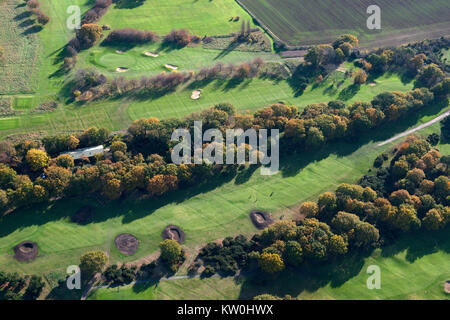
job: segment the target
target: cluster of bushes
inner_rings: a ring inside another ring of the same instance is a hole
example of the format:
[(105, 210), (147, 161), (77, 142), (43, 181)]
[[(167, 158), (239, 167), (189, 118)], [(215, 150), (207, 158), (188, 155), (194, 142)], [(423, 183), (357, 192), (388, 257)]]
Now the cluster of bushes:
[(37, 299), (40, 295), (45, 284), (42, 280), (42, 277), (36, 276), (35, 275), (22, 277), (17, 272), (11, 273), (6, 273), (0, 270), (0, 300), (33, 300)]
[(339, 185), (335, 192), (326, 192), (320, 195), (316, 202), (303, 202), (299, 208), (299, 214), (305, 218), (299, 221), (279, 220), (249, 240), (242, 236), (235, 238), (226, 238), (221, 244), (210, 243), (203, 248), (198, 256), (205, 264), (208, 275), (217, 272), (232, 274), (245, 267), (254, 259), (262, 270), (268, 273), (280, 272), (287, 266), (296, 267), (304, 263), (312, 264), (329, 260), (356, 250), (370, 250), (395, 238), (403, 232), (415, 232), (419, 230), (434, 231), (443, 228), (450, 223), (450, 156), (443, 156), (429, 145), (427, 141), (416, 137), (410, 137), (396, 149), (389, 165), (379, 169), (376, 175), (363, 177), (358, 185), (344, 184)]
[(224, 239), (221, 243), (212, 242), (202, 248), (197, 258), (202, 260), (205, 267), (203, 274), (205, 276), (209, 276), (216, 273), (227, 275), (233, 275), (240, 269), (247, 267), (250, 261), (249, 253), (257, 249), (256, 241), (250, 240), (241, 235), (234, 238), (228, 237)]
[(314, 67), (318, 68), (324, 66), (328, 64), (339, 64), (352, 55), (354, 47), (358, 46), (359, 40), (355, 36), (348, 34), (342, 36), (330, 45), (320, 45), (310, 48), (305, 56), (305, 61)]
[[(127, 136), (122, 139), (116, 136), (112, 141), (110, 151), (103, 156), (97, 156), (92, 164), (88, 159), (75, 166), (72, 159), (66, 155), (58, 156), (58, 153), (82, 147), (111, 143), (108, 130), (91, 128), (78, 135), (60, 135), (43, 139), (43, 144), (47, 152), (40, 150), (40, 144), (27, 141), (11, 147), (0, 153), (3, 164), (2, 171), (6, 178), (0, 186), (0, 205), (4, 212), (17, 207), (66, 196), (73, 196), (97, 192), (102, 194), (109, 199), (116, 199), (137, 190), (152, 196), (158, 197), (184, 186), (188, 186), (194, 181), (201, 183), (216, 175), (236, 174), (237, 166), (212, 165), (205, 163), (201, 165), (177, 165), (170, 163), (170, 151), (174, 144), (170, 137), (175, 129), (184, 128), (192, 130), (194, 120), (203, 120), (203, 131), (213, 127), (223, 131), (230, 128), (279, 129), (282, 133), (280, 141), (285, 149), (290, 151), (307, 150), (315, 150), (332, 141), (355, 138), (384, 123), (396, 121), (399, 117), (429, 105), (433, 100), (433, 93), (424, 88), (414, 90), (408, 93), (388, 92), (376, 96), (370, 103), (356, 102), (349, 106), (340, 101), (333, 101), (328, 103), (308, 105), (300, 115), (296, 107), (279, 104), (269, 106), (252, 114), (236, 114), (234, 107), (228, 104), (220, 104), (198, 113), (187, 116), (183, 119), (159, 120), (155, 118), (137, 120), (129, 127)], [(95, 85), (106, 80), (96, 72), (75, 76), (74, 88), (78, 91), (100, 87)], [(122, 92), (129, 89), (120, 87), (116, 82), (116, 87)], [(252, 150), (247, 150), (246, 157), (250, 154)]]
[(184, 73), (178, 72), (162, 73), (152, 77), (142, 77), (139, 79), (126, 79), (122, 77), (115, 78), (107, 81), (106, 77), (91, 69), (79, 69), (69, 84), (76, 101), (81, 102), (88, 102), (98, 99), (115, 98), (126, 95), (143, 96), (149, 96), (165, 94), (174, 90), (181, 85), (190, 81), (198, 82), (211, 81), (217, 79), (229, 79), (233, 81), (240, 81), (258, 76), (261, 69), (264, 64), (262, 59), (257, 58), (252, 61), (241, 64), (237, 66), (219, 63), (212, 67), (208, 68), (203, 68), (196, 73)]
[(91, 24), (96, 22), (106, 13), (108, 9), (111, 5), (113, 1), (111, 0), (96, 0), (93, 7), (88, 11), (86, 13), (84, 17), (83, 16), (82, 24)]
[(136, 280), (136, 272), (137, 268), (134, 266), (129, 268), (123, 265), (119, 268), (116, 264), (110, 266), (103, 272), (103, 276), (105, 279), (106, 284), (117, 285), (121, 285), (128, 284)]
[(158, 36), (154, 32), (150, 31), (144, 31), (128, 28), (126, 29), (120, 29), (112, 31), (106, 38), (101, 44), (107, 45), (122, 44), (141, 44), (145, 43), (158, 41)]
[(201, 40), (198, 36), (191, 34), (185, 29), (181, 29), (177, 30), (173, 30), (168, 34), (164, 37), (163, 41), (165, 44), (177, 47), (184, 47), (191, 43), (197, 43)]
[(425, 88), (420, 89), (416, 89), (407, 93), (395, 92), (386, 92), (378, 95), (370, 102), (356, 102), (348, 106), (341, 101), (332, 101), (327, 104), (323, 103), (318, 104), (308, 105), (301, 114), (297, 117), (290, 119), (280, 124), (280, 129), (284, 131), (289, 143), (295, 146), (296, 150), (299, 147), (303, 149), (315, 149), (331, 141), (346, 138), (355, 138), (362, 134), (387, 122), (393, 122), (410, 113), (428, 106), (435, 102), (433, 93)]
[(39, 1), (37, 0), (28, 0), (26, 3), (27, 7), (30, 9), (32, 14), (36, 16), (36, 19), (38, 23), (42, 25), (46, 25), (50, 20), (49, 16), (44, 13), (39, 9), (40, 5)]
[(235, 66), (230, 64), (226, 65), (220, 62), (215, 65), (211, 67), (206, 67), (201, 69), (193, 76), (193, 80), (200, 82), (207, 81), (211, 81), (217, 79), (227, 79), (242, 80), (248, 78), (253, 78), (259, 75), (261, 69), (264, 65), (264, 61), (260, 58), (255, 58), (254, 60), (240, 64), (241, 65)]

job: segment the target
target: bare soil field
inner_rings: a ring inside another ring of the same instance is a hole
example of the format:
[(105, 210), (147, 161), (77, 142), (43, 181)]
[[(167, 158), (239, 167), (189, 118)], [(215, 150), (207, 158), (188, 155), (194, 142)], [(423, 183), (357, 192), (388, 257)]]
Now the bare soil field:
[[(236, 0), (274, 36), (290, 45), (311, 45), (330, 42), (339, 35), (345, 33), (353, 33), (359, 37), (363, 47), (376, 47), (390, 45), (397, 45), (413, 41), (418, 41), (427, 38), (436, 38), (450, 33), (450, 2), (443, 0), (405, 0), (399, 1), (379, 0), (375, 1), (371, 0), (340, 0), (336, 1), (328, 0)], [(370, 5), (378, 5), (381, 9), (381, 30), (368, 30), (366, 21), (369, 16), (366, 11)]]

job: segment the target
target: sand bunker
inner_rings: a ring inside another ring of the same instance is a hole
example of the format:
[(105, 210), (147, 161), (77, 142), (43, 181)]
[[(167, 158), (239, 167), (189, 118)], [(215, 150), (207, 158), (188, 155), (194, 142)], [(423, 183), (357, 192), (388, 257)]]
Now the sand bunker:
[(169, 239), (174, 240), (181, 244), (185, 241), (185, 235), (183, 231), (177, 226), (173, 225), (169, 225), (164, 229), (162, 233), (162, 237), (164, 240)]
[(151, 57), (158, 57), (159, 55), (160, 54), (153, 53), (149, 51), (145, 52), (144, 55)]
[(165, 64), (165, 67), (168, 69), (173, 70), (177, 70), (178, 68), (178, 66), (176, 66), (169, 64)]
[(201, 90), (196, 90), (192, 92), (191, 99), (196, 100), (200, 98), (201, 94)]
[(22, 262), (27, 262), (35, 260), (36, 257), (38, 253), (38, 247), (36, 243), (29, 241), (23, 241), (17, 245), (13, 248), (15, 255), (14, 253), (14, 258), (19, 261)]
[(120, 54), (124, 54), (126, 52), (121, 50), (116, 50), (116, 53)]
[(128, 71), (128, 68), (123, 67), (120, 67), (116, 68), (116, 71), (119, 72), (124, 72)]
[(371, 87), (378, 85), (374, 82), (372, 82), (368, 84), (370, 85), (368, 86), (373, 86)]
[(126, 234), (121, 234), (116, 237), (114, 241), (117, 249), (122, 253), (128, 255), (134, 254), (137, 250), (139, 245), (139, 241), (136, 237), (131, 234), (125, 233)]
[(95, 215), (96, 209), (93, 207), (88, 205), (82, 207), (71, 217), (71, 221), (75, 223), (82, 224), (86, 224), (92, 222), (93, 219)]
[(450, 294), (450, 280), (447, 280), (444, 285), (444, 291), (448, 294)]
[(259, 229), (263, 229), (267, 227), (273, 223), (273, 218), (268, 213), (254, 210), (250, 212), (250, 217), (254, 225)]

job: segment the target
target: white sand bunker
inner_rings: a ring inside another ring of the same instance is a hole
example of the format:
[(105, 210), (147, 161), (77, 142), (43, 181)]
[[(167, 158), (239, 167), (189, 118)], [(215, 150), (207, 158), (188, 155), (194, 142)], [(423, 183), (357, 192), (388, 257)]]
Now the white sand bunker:
[(368, 84), (370, 85), (368, 86), (373, 86), (371, 87), (378, 85), (374, 82), (372, 82)]
[(116, 53), (120, 54), (124, 54), (126, 52), (121, 50), (116, 50)]
[(118, 67), (117, 69), (116, 67), (116, 72), (124, 72), (128, 71), (128, 68), (122, 67)]
[(155, 58), (159, 56), (159, 54), (153, 53), (149, 51), (145, 52), (144, 55), (151, 57), (155, 57)]
[(201, 94), (201, 90), (196, 90), (192, 92), (191, 99), (196, 100), (200, 98)]
[(165, 64), (165, 67), (168, 69), (173, 70), (177, 70), (178, 68), (179, 67), (169, 64)]

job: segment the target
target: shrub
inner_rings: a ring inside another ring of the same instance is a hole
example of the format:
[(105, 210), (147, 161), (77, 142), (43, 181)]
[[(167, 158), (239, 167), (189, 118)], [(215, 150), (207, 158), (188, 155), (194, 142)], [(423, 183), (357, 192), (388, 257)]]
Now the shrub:
[(48, 165), (49, 161), (49, 158), (46, 152), (36, 149), (30, 149), (27, 153), (25, 158), (28, 165), (32, 171), (38, 171), (44, 168)]
[(186, 29), (181, 29), (177, 30), (172, 30), (169, 34), (164, 37), (164, 42), (178, 47), (183, 47), (187, 45), (191, 42), (192, 38), (192, 37)]
[(181, 253), (181, 247), (177, 241), (167, 239), (160, 243), (161, 254), (161, 258), (170, 265), (173, 265), (178, 263), (180, 259)]
[(271, 253), (262, 253), (258, 260), (258, 263), (262, 270), (268, 273), (275, 273), (280, 271), (284, 269), (284, 263), (280, 255)]
[(102, 251), (90, 251), (83, 254), (80, 258), (80, 268), (82, 272), (84, 272), (89, 275), (89, 276), (95, 274), (93, 273), (101, 272), (102, 270), (108, 262), (108, 258), (106, 254)]
[(124, 43), (135, 44), (139, 44), (158, 41), (158, 36), (151, 31), (144, 31), (133, 29), (127, 28), (129, 29), (121, 29), (112, 31), (103, 42), (103, 44), (120, 44)]

